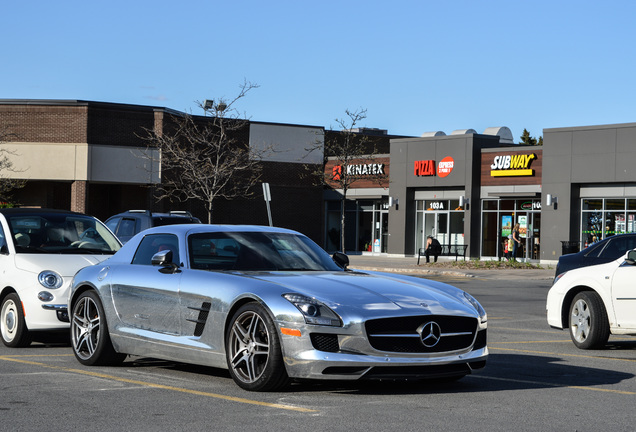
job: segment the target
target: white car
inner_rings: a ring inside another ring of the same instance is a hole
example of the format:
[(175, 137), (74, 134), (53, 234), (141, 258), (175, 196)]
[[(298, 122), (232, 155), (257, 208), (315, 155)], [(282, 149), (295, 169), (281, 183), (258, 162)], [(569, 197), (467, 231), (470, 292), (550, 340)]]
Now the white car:
[(35, 332), (61, 330), (70, 328), (67, 303), (72, 278), (81, 268), (99, 263), (113, 255), (122, 245), (104, 224), (95, 218), (84, 214), (60, 210), (13, 208), (0, 210), (0, 332), (3, 344), (10, 347), (20, 347), (29, 345)]
[(610, 334), (625, 335), (636, 335), (636, 290), (633, 285), (636, 278), (636, 250), (630, 250), (624, 256), (605, 264), (583, 267), (568, 271), (558, 276), (548, 293), (546, 306), (548, 323), (551, 327), (561, 329), (569, 328), (572, 341), (579, 349), (601, 349), (606, 343)]

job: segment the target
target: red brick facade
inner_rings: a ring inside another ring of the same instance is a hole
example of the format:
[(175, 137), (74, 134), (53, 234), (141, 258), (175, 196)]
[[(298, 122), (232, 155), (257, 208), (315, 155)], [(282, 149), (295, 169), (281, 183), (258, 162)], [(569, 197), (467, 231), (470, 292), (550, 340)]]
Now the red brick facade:
[[(0, 102), (0, 127), (13, 134), (8, 141), (39, 144), (48, 143), (100, 145), (122, 147), (146, 147), (142, 137), (146, 136), (149, 129), (165, 130), (167, 120), (173, 112), (163, 108), (82, 101), (33, 101), (5, 100)], [(14, 203), (26, 206), (68, 209), (90, 214), (104, 220), (114, 214), (131, 209), (148, 209), (152, 211), (188, 210), (203, 221), (207, 220), (204, 204), (194, 200), (184, 203), (157, 200), (154, 188), (151, 184), (128, 184), (112, 182), (94, 182), (82, 180), (48, 181), (28, 181), (26, 186), (14, 193)], [(320, 244), (323, 240), (323, 188), (315, 184), (307, 175), (301, 164), (293, 163), (264, 162), (262, 181), (269, 182), (272, 196), (271, 209), (274, 225), (299, 230)], [(266, 205), (259, 185), (252, 198), (227, 201), (219, 200), (214, 203), (213, 223), (268, 225)], [(249, 144), (249, 122), (245, 121), (245, 127), (238, 131), (239, 143)], [(91, 161), (100, 164), (118, 164), (117, 160)]]

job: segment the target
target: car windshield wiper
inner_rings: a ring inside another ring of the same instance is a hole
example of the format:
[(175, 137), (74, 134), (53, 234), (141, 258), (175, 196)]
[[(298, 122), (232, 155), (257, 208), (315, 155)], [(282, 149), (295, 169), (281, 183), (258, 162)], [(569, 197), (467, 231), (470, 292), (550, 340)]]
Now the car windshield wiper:
[(298, 267), (290, 267), (286, 268), (279, 268), (276, 270), (281, 271), (322, 271), (319, 269), (310, 268)]
[(47, 251), (47, 253), (70, 254), (113, 254), (116, 252), (109, 250), (90, 248), (69, 248), (67, 249), (63, 249), (56, 251)]

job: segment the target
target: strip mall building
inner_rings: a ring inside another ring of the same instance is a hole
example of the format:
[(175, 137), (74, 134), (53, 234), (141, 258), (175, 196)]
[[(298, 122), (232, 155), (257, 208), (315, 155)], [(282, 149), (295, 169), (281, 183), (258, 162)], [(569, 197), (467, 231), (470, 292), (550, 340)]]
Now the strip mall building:
[[(349, 195), (355, 198), (348, 205), (352, 223), (347, 226), (361, 238), (357, 245), (373, 245), (357, 250), (401, 256), (413, 256), (423, 246), (427, 235), (433, 235), (443, 244), (467, 245), (467, 256), (486, 260), (504, 257), (504, 242), (516, 222), (520, 224), (523, 247), (517, 258), (554, 264), (562, 253), (583, 248), (594, 240), (621, 233), (636, 232), (636, 123), (624, 124), (544, 129), (544, 146), (515, 145), (508, 128), (490, 128), (480, 134), (473, 130), (460, 130), (447, 135), (441, 132), (426, 134), (417, 138), (391, 139), (386, 171), (390, 171), (390, 181), (383, 190), (368, 183)], [(327, 196), (327, 210), (336, 206)], [(327, 211), (327, 227), (333, 226)]]
[[(636, 123), (549, 129), (543, 130), (544, 146), (516, 145), (508, 128), (487, 128), (482, 134), (470, 129), (450, 133), (436, 132), (417, 137), (379, 137), (381, 153), (374, 161), (351, 168), (363, 178), (347, 192), (345, 244), (347, 252), (415, 256), (428, 235), (434, 235), (442, 244), (467, 245), (467, 257), (494, 260), (503, 257), (503, 244), (515, 223), (520, 223), (524, 246), (519, 258), (546, 263), (556, 262), (563, 251), (563, 242), (583, 246), (594, 239), (636, 230)], [(161, 180), (161, 167), (145, 166), (138, 154), (144, 149), (138, 134), (145, 129), (163, 125), (164, 117), (178, 112), (164, 108), (83, 101), (0, 100), (0, 127), (15, 134), (5, 144), (18, 155), (14, 162), (18, 170), (8, 176), (27, 179), (27, 186), (16, 194), (24, 205), (80, 210), (103, 219), (117, 212), (141, 206), (153, 210), (167, 210), (165, 202), (159, 205), (153, 198), (153, 185)], [(339, 245), (341, 190), (318, 188), (303, 175), (304, 164), (322, 164), (323, 155), (305, 151), (316, 144), (316, 137), (339, 132), (325, 131), (323, 127), (246, 121), (245, 142), (252, 146), (274, 145), (277, 150), (265, 162), (263, 181), (272, 184), (273, 224), (301, 230), (331, 252)], [(250, 200), (219, 203), (220, 223), (268, 223), (262, 195)], [(334, 161), (327, 161), (325, 173), (334, 173)], [(187, 208), (197, 215), (198, 205), (190, 203)], [(381, 182), (373, 180), (378, 174), (387, 177)]]

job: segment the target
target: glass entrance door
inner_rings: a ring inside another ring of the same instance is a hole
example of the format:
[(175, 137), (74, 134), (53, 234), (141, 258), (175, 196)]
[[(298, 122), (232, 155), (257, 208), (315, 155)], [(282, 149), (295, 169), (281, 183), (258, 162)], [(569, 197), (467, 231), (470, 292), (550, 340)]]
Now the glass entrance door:
[(450, 240), (448, 237), (448, 212), (428, 212), (424, 214), (424, 228), (422, 231), (422, 245), (426, 245), (426, 238), (430, 235), (438, 240), (442, 244), (449, 244)]
[(539, 240), (540, 236), (541, 214), (538, 212), (517, 212), (516, 216), (516, 220), (520, 225), (520, 234), (522, 245), (522, 251), (517, 251), (517, 258), (521, 258), (529, 260), (536, 260), (540, 259), (540, 249)]
[(376, 252), (386, 253), (388, 249), (388, 210), (382, 210), (374, 212), (373, 231), (373, 242), (374, 246), (372, 250)]

